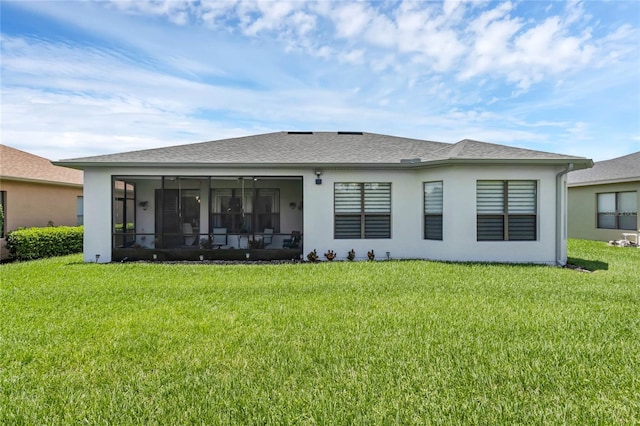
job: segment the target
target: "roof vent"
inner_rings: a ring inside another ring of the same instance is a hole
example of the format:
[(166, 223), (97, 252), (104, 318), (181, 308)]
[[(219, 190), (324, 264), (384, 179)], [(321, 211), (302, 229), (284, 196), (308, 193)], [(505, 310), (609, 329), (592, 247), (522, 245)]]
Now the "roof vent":
[(420, 163), (421, 161), (421, 159), (419, 158), (408, 158), (404, 159), (401, 159), (400, 162), (403, 163)]
[(314, 133), (310, 131), (309, 131), (288, 131), (287, 134), (292, 135), (310, 135)]
[(340, 135), (363, 135), (363, 132), (359, 131), (338, 131), (337, 134)]

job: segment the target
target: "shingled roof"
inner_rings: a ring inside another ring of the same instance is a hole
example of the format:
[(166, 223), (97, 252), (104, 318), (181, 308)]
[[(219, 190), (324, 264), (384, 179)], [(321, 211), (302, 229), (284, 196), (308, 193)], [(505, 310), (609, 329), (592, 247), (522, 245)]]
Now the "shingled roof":
[(581, 170), (569, 173), (567, 180), (569, 186), (577, 186), (599, 184), (636, 181), (640, 181), (640, 151), (634, 153), (608, 160), (596, 162), (592, 168), (585, 170)]
[(0, 145), (0, 178), (17, 180), (78, 186), (82, 186), (83, 182), (83, 172), (72, 168), (62, 167), (52, 164), (50, 160), (10, 147), (4, 145)]
[(576, 162), (578, 168), (588, 167), (593, 163), (589, 159), (466, 140), (453, 144), (362, 132), (276, 132), (264, 134), (161, 148), (74, 159), (62, 160), (55, 163), (78, 168), (102, 166), (133, 166), (156, 165), (161, 166), (216, 165), (241, 166), (314, 166), (318, 165), (389, 166), (397, 165), (414, 166), (473, 160), (517, 160), (533, 162), (558, 163)]

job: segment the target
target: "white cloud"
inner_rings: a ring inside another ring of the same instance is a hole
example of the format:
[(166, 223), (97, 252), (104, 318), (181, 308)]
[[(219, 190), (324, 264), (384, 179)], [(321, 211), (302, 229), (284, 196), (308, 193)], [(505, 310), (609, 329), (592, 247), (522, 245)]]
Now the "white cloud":
[(327, 59), (333, 56), (333, 49), (326, 45), (319, 48), (313, 52), (310, 52), (315, 56)]
[[(299, 7), (300, 3), (288, 2), (284, 1), (280, 2), (272, 2), (258, 1), (254, 3), (242, 3), (246, 10), (246, 25), (244, 29), (245, 35), (254, 36), (262, 31), (282, 28), (285, 24), (285, 19), (294, 11)], [(253, 22), (248, 16), (255, 12), (258, 16)]]
[(397, 40), (396, 36), (397, 32), (397, 28), (393, 22), (385, 16), (381, 15), (377, 15), (371, 18), (364, 35), (365, 40), (371, 43), (375, 46), (380, 46), (386, 48), (391, 48), (397, 44)]
[[(497, 67), (510, 66), (509, 62), (510, 50), (509, 45), (512, 38), (520, 29), (522, 25), (519, 19), (510, 19), (502, 15), (509, 10), (505, 3), (497, 13), (495, 10), (483, 14), (476, 20), (471, 23), (470, 28), (473, 32), (475, 37), (474, 42), (473, 49), (470, 55), (466, 66), (459, 76), (463, 79), (466, 79), (492, 71)], [(493, 20), (498, 17), (502, 20)]]
[(578, 20), (583, 16), (582, 9), (578, 6), (568, 6), (572, 15), (563, 21), (559, 16), (551, 16), (541, 22), (525, 23), (521, 18), (510, 18), (513, 8), (512, 3), (504, 3), (491, 10), (482, 13), (470, 26), (474, 34), (474, 48), (465, 68), (459, 75), (463, 80), (486, 74), (500, 75), (506, 77), (508, 81), (517, 84), (520, 92), (528, 90), (531, 86), (550, 76), (555, 76), (581, 69), (591, 64), (596, 53), (596, 47), (591, 43), (591, 36), (588, 30), (573, 36), (568, 25)]
[(456, 10), (460, 9), (464, 5), (463, 1), (459, 0), (444, 0), (443, 5), (443, 12), (445, 16), (448, 16), (453, 15)]
[(331, 16), (335, 23), (336, 33), (338, 37), (347, 38), (352, 38), (361, 34), (372, 18), (372, 12), (366, 7), (364, 3), (350, 3), (342, 4), (338, 3), (339, 5), (336, 9), (331, 12)]
[(585, 13), (582, 2), (581, 0), (569, 0), (566, 2), (565, 11), (564, 22), (565, 26), (584, 20), (587, 20), (591, 17)]
[(226, 16), (227, 16), (233, 12), (237, 5), (237, 0), (231, 0), (219, 1), (215, 0), (204, 0), (200, 2), (200, 7), (195, 9), (194, 13), (197, 19), (210, 28), (215, 28), (221, 25), (220, 21), (224, 21)]
[(491, 23), (501, 19), (505, 18), (513, 8), (512, 2), (508, 2), (500, 3), (496, 8), (485, 11), (469, 25), (469, 29), (477, 34), (481, 34), (487, 26)]
[(581, 140), (590, 139), (589, 134), (589, 127), (588, 123), (578, 121), (574, 123), (571, 127), (566, 128), (566, 132), (568, 136), (575, 140)]
[(398, 63), (396, 56), (392, 54), (387, 54), (387, 55), (377, 58), (372, 59), (371, 64), (372, 68), (375, 72), (380, 73), (388, 69), (394, 70), (398, 70), (397, 61)]
[(178, 25), (186, 25), (190, 20), (190, 16), (195, 6), (195, 2), (191, 1), (173, 0), (156, 0), (148, 1), (126, 0), (117, 0), (110, 3), (118, 9), (132, 13), (136, 13), (156, 15), (165, 17), (171, 22)]
[(296, 11), (291, 17), (290, 22), (294, 25), (296, 29), (298, 34), (303, 35), (307, 34), (315, 28), (316, 24), (316, 17), (312, 15), (300, 11)]
[(640, 28), (634, 28), (627, 24), (620, 26), (613, 32), (606, 35), (598, 40), (594, 40), (594, 45), (600, 55), (594, 61), (597, 67), (602, 67), (614, 64), (635, 54), (637, 55), (639, 45), (638, 40), (640, 40)]
[(395, 18), (397, 33), (394, 38), (397, 39), (397, 49), (401, 52), (411, 53), (420, 55), (413, 59), (431, 67), (437, 72), (447, 72), (464, 53), (466, 49), (459, 39), (458, 35), (452, 28), (456, 21), (440, 14), (438, 9), (434, 7), (429, 3), (403, 2), (396, 11)]
[(354, 64), (362, 64), (364, 56), (364, 51), (361, 49), (356, 49), (344, 53), (339, 55), (338, 59), (343, 62)]

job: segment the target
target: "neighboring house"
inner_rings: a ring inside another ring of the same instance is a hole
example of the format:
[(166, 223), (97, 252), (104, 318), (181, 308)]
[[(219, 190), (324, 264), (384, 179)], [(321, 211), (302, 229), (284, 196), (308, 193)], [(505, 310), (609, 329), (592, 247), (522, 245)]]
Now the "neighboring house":
[(569, 197), (569, 237), (583, 239), (607, 241), (623, 239), (622, 233), (637, 232), (640, 226), (638, 222), (638, 207), (640, 203), (640, 151), (625, 156), (595, 163), (591, 169), (572, 172), (568, 174)]
[(0, 242), (2, 258), (6, 258), (5, 239), (6, 233), (21, 227), (45, 227), (52, 223), (59, 226), (74, 226), (82, 223), (83, 172), (76, 170), (54, 165), (47, 159), (0, 144), (0, 202), (3, 207), (5, 219)]
[(453, 261), (528, 262), (563, 265), (566, 261), (566, 172), (592, 166), (592, 160), (467, 140), (452, 144), (359, 132), (279, 132), (268, 134), (62, 161), (55, 163), (85, 171), (85, 261), (133, 259), (251, 259), (299, 258), (316, 249), (321, 261), (326, 250), (334, 250), (340, 260), (353, 248), (358, 259), (365, 259), (372, 249), (378, 259), (416, 258)]

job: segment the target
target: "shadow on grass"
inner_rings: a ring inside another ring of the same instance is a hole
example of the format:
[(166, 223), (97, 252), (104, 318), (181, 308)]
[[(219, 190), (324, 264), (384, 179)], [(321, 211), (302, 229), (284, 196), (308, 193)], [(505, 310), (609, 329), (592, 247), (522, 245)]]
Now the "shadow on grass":
[(592, 260), (570, 257), (568, 257), (567, 261), (567, 265), (571, 265), (594, 272), (600, 270), (608, 270), (608, 263), (596, 260)]

